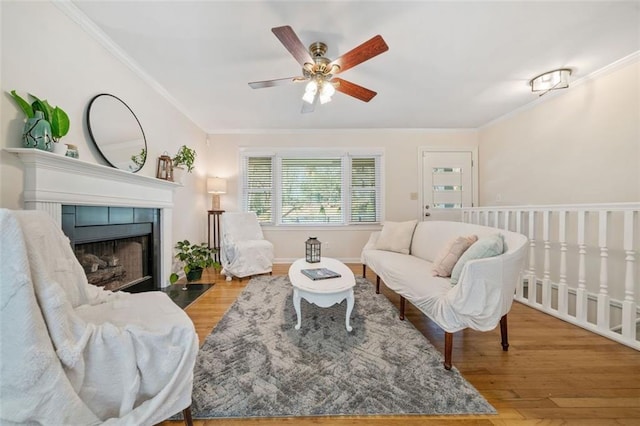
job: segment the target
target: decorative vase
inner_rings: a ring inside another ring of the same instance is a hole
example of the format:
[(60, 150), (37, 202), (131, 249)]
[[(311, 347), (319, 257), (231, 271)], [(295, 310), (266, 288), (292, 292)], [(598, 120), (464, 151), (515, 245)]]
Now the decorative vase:
[(201, 268), (195, 268), (197, 269), (192, 269), (186, 274), (186, 278), (188, 282), (190, 282), (198, 280), (202, 277), (203, 269)]
[(67, 152), (67, 145), (63, 143), (59, 142), (54, 142), (53, 145), (53, 149), (52, 151), (56, 154), (65, 156)]
[(44, 113), (41, 111), (35, 111), (35, 116), (27, 119), (27, 121), (24, 127), (22, 139), (23, 141), (23, 146), (29, 148), (35, 148), (47, 151), (51, 151), (53, 148), (53, 141), (51, 135), (51, 124), (44, 119)]

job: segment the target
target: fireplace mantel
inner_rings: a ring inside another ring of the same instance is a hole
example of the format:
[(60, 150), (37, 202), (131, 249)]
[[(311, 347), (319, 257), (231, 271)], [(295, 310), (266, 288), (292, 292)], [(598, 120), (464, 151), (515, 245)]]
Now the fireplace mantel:
[[(161, 277), (170, 277), (172, 260), (172, 225), (173, 191), (182, 186), (177, 183), (141, 175), (32, 148), (5, 148), (5, 150), (18, 156), (24, 165), (24, 183), (23, 196), (25, 209), (34, 209), (47, 211), (60, 225), (62, 216), (62, 205), (76, 205), (157, 208), (161, 210)], [(162, 279), (163, 286), (169, 283)]]

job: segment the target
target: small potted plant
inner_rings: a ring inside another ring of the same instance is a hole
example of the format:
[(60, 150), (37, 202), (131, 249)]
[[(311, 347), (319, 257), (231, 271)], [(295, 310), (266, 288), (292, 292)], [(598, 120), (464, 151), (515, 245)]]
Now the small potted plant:
[[(30, 104), (13, 90), (10, 94), (25, 114), (27, 118), (23, 134), (23, 145), (26, 147), (33, 147), (62, 154), (66, 154), (66, 145), (62, 144), (58, 145), (60, 139), (68, 133), (70, 125), (70, 121), (68, 115), (59, 107), (52, 107), (47, 100), (41, 100), (32, 94), (28, 94), (34, 101)], [(55, 144), (50, 144), (52, 140)]]
[[(177, 242), (175, 249), (177, 250), (175, 258), (184, 263), (183, 268), (188, 282), (194, 281), (201, 278), (203, 270), (209, 267), (220, 268), (220, 264), (213, 259), (216, 250), (208, 247), (205, 243), (196, 244), (192, 244), (187, 240)], [(179, 278), (178, 273), (172, 273), (170, 277), (171, 284), (174, 284)]]
[(197, 154), (195, 150), (186, 146), (187, 145), (182, 145), (178, 151), (172, 159), (173, 174), (173, 178), (175, 182), (180, 182), (184, 173), (186, 167), (186, 172), (190, 173), (193, 171), (195, 160)]

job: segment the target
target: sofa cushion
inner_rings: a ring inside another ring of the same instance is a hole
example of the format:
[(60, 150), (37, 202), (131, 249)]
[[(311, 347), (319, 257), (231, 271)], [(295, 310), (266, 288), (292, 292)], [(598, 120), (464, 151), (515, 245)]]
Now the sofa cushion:
[(462, 254), (474, 243), (479, 239), (475, 234), (470, 236), (460, 236), (453, 239), (442, 250), (436, 259), (434, 260), (432, 272), (433, 276), (447, 277), (451, 276), (451, 273), (456, 263)]
[(368, 250), (366, 254), (367, 265), (374, 273), (378, 274), (387, 287), (413, 303), (424, 303), (428, 300), (436, 300), (440, 298), (444, 298), (446, 294), (452, 287), (448, 278), (436, 277), (431, 276), (432, 263), (413, 256), (388, 251), (376, 250)]
[(417, 223), (416, 219), (411, 221), (401, 222), (397, 222), (385, 221), (382, 230), (376, 244), (376, 249), (408, 254), (414, 230)]
[(497, 256), (504, 252), (504, 240), (502, 234), (494, 234), (489, 236), (483, 237), (470, 246), (462, 255), (454, 267), (451, 273), (451, 284), (457, 284), (464, 264), (470, 260)]

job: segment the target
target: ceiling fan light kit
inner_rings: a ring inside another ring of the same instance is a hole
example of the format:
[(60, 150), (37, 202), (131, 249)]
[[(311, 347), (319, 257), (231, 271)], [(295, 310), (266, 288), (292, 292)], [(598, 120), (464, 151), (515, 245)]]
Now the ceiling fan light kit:
[(330, 102), (333, 95), (337, 91), (356, 98), (364, 102), (369, 102), (377, 93), (358, 85), (334, 76), (374, 57), (388, 50), (388, 46), (380, 35), (375, 36), (338, 58), (332, 61), (325, 57), (327, 45), (321, 42), (313, 42), (307, 50), (290, 26), (272, 28), (272, 31), (302, 67), (302, 76), (291, 77), (264, 81), (250, 82), (249, 86), (254, 89), (270, 87), (291, 83), (307, 82), (302, 98), (303, 102), (302, 113), (313, 112), (318, 101), (322, 104)]
[(543, 92), (539, 94), (541, 96), (552, 90), (568, 88), (569, 86), (569, 77), (571, 74), (571, 69), (565, 68), (550, 71), (542, 74), (532, 79), (529, 83), (533, 92)]

